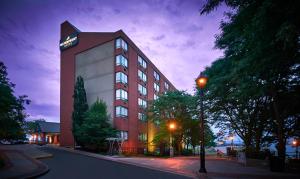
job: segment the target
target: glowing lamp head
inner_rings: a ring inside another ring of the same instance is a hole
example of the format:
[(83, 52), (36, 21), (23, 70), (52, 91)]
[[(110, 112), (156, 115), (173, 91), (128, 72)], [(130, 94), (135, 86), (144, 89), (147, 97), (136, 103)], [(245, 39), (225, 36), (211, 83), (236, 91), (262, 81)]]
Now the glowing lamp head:
[(232, 136), (230, 136), (229, 139), (232, 140), (235, 138)]
[(294, 143), (292, 144), (296, 146), (297, 142), (295, 139), (292, 143)]
[(174, 123), (170, 123), (169, 128), (172, 130), (174, 130), (176, 127)]
[(201, 72), (199, 76), (198, 76), (196, 80), (197, 88), (198, 86), (201, 90), (202, 89), (206, 86), (208, 79), (205, 75)]

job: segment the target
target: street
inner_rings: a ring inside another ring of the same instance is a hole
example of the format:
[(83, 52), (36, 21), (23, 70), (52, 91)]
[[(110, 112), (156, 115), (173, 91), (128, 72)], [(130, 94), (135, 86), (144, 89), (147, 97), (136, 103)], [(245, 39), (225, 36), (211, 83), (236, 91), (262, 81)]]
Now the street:
[(57, 178), (55, 179), (64, 178), (77, 178), (75, 179), (84, 178), (95, 178), (99, 179), (104, 178), (110, 179), (121, 178), (127, 178), (160, 179), (183, 179), (188, 177), (173, 174), (145, 168), (109, 161), (99, 159), (82, 155), (60, 150), (51, 148), (43, 148), (44, 151), (53, 154), (53, 158), (40, 159), (43, 163), (47, 164), (50, 169), (48, 173), (39, 177), (39, 178), (43, 179), (52, 178), (50, 179)]

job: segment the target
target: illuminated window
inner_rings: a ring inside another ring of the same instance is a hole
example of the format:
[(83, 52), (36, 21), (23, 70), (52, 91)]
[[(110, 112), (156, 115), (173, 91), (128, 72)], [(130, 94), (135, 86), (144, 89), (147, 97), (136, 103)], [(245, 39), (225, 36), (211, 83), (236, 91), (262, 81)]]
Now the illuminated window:
[(154, 100), (156, 100), (160, 97), (158, 95), (154, 94)]
[(116, 106), (116, 117), (127, 117), (128, 115), (128, 109), (122, 106)]
[(169, 90), (169, 84), (166, 82), (164, 82), (165, 89)]
[(127, 44), (122, 38), (118, 38), (117, 40), (116, 38), (116, 49), (121, 48), (126, 51), (128, 50), (128, 45)]
[(160, 76), (155, 70), (154, 72), (154, 77), (158, 82), (160, 80)]
[(159, 93), (160, 87), (158, 84), (154, 83), (154, 89), (157, 93), (158, 91)]
[(116, 83), (120, 82), (121, 83), (127, 84), (128, 83), (128, 79), (127, 75), (122, 72), (117, 72), (116, 75)]
[(124, 140), (128, 140), (128, 131), (119, 131), (118, 133), (118, 137)]
[(139, 84), (138, 85), (138, 92), (139, 90), (140, 94), (145, 95), (147, 95), (147, 89), (143, 86)]
[(144, 122), (147, 121), (147, 117), (146, 114), (142, 113), (138, 113), (138, 118), (139, 120)]
[(146, 142), (147, 140), (147, 134), (145, 133), (139, 133), (138, 137), (139, 141)]
[(143, 108), (147, 108), (147, 102), (144, 100), (140, 98), (138, 98), (138, 105)]
[(116, 66), (123, 66), (127, 68), (128, 66), (128, 62), (127, 58), (126, 58), (122, 55), (117, 55), (116, 58)]
[(122, 89), (117, 89), (116, 92), (116, 99), (119, 100), (119, 99), (124, 100), (128, 100), (128, 95), (127, 91), (126, 91)]
[(139, 70), (138, 71), (138, 77), (145, 82), (147, 82), (147, 78), (146, 74)]
[(146, 69), (147, 67), (147, 63), (146, 62), (142, 57), (138, 56), (138, 61), (139, 65)]

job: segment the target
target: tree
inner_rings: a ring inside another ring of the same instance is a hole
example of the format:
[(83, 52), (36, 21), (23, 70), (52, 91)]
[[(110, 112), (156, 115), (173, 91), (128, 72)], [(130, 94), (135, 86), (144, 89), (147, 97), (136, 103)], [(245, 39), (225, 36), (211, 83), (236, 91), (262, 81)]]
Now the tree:
[(261, 96), (252, 95), (248, 96), (243, 94), (243, 88), (247, 88), (248, 90), (254, 87), (257, 88), (257, 84), (249, 79), (247, 84), (243, 84), (239, 81), (233, 81), (231, 74), (235, 67), (232, 64), (230, 60), (218, 60), (212, 64), (212, 66), (206, 69), (205, 72), (209, 77), (209, 82), (206, 87), (207, 91), (204, 96), (207, 116), (209, 116), (209, 121), (211, 122), (223, 131), (223, 135), (227, 135), (234, 131), (244, 142), (247, 152), (253, 150), (254, 134), (255, 134), (257, 138), (256, 143), (260, 143), (264, 130), (268, 126), (269, 122), (268, 118), (263, 118), (262, 111), (268, 100), (265, 96)]
[(72, 115), (73, 123), (73, 129), (72, 129), (75, 141), (77, 144), (81, 145), (80, 141), (78, 139), (79, 135), (80, 137), (80, 133), (79, 131), (84, 120), (84, 116), (87, 111), (88, 111), (88, 107), (85, 89), (84, 86), (84, 81), (82, 77), (78, 75), (74, 89), (73, 100), (74, 98), (73, 107), (73, 111)]
[(37, 120), (27, 121), (25, 123), (25, 128), (24, 128), (27, 134), (28, 133), (30, 134), (35, 133), (39, 133), (40, 131), (40, 127), (38, 123), (38, 122), (42, 121), (45, 122), (45, 119), (35, 119)]
[[(197, 109), (197, 98), (185, 92), (181, 91), (170, 91), (165, 94), (161, 96), (157, 100), (153, 101), (149, 108), (148, 115), (148, 119), (153, 122), (159, 125), (159, 130), (155, 137), (153, 142), (157, 144), (169, 144), (169, 140), (170, 132), (168, 126), (169, 122), (172, 121), (176, 123), (176, 129), (172, 133), (175, 143), (175, 149), (180, 153), (182, 149), (182, 143), (184, 142), (187, 146), (190, 144), (194, 147), (199, 144), (200, 129), (199, 124), (199, 112)], [(214, 134), (210, 131), (210, 127), (207, 125), (204, 130), (211, 132), (205, 132), (208, 134)], [(210, 135), (208, 135), (206, 139), (213, 143), (214, 138)]]
[[(221, 32), (216, 39), (216, 47), (224, 50), (224, 57), (216, 61), (208, 71), (214, 68), (218, 65), (224, 65), (223, 69), (229, 73), (225, 74), (221, 72), (214, 77), (215, 83), (210, 85), (210, 89), (225, 91), (221, 89), (226, 87), (225, 94), (231, 96), (226, 99), (225, 104), (229, 104), (225, 108), (229, 108), (232, 112), (228, 116), (242, 117), (246, 115), (250, 116), (240, 125), (246, 125), (245, 130), (245, 134), (251, 136), (256, 129), (262, 130), (261, 135), (272, 134), (273, 131), (275, 139), (278, 143), (278, 153), (281, 158), (285, 159), (285, 149), (286, 139), (294, 133), (292, 129), (297, 128), (296, 124), (300, 117), (299, 105), (300, 93), (300, 60), (299, 56), (300, 2), (291, 0), (284, 1), (266, 0), (245, 0), (241, 1), (229, 0), (210, 0), (202, 7), (201, 14), (209, 13), (216, 8), (223, 2), (234, 11), (227, 12), (227, 20), (221, 23)], [(219, 79), (224, 86), (215, 86), (218, 82)], [(239, 126), (235, 126), (231, 121), (231, 125), (238, 131)], [(216, 93), (216, 98), (224, 95)], [(221, 121), (223, 116), (219, 115)], [(260, 141), (256, 139), (256, 144)], [(244, 113), (249, 107), (251, 108)], [(229, 66), (229, 70), (225, 69)], [(220, 99), (224, 102), (223, 98)]]
[(27, 115), (24, 110), (25, 110), (24, 104), (28, 104), (31, 102), (28, 100), (26, 95), (20, 96), (18, 96), (18, 97), (14, 95), (14, 90), (15, 84), (11, 83), (7, 76), (8, 75), (6, 66), (5, 66), (3, 62), (0, 61), (0, 140), (5, 139), (22, 139), (25, 137), (24, 132), (22, 127), (24, 122), (24, 120)]
[(97, 100), (84, 115), (84, 119), (82, 123), (82, 124), (78, 130), (78, 141), (86, 148), (94, 149), (98, 149), (104, 147), (106, 143), (105, 139), (109, 137), (114, 137), (116, 134), (116, 130), (112, 128), (110, 122), (109, 124), (109, 120), (110, 116), (107, 113), (107, 107), (104, 101), (100, 100), (100, 102), (97, 98)]

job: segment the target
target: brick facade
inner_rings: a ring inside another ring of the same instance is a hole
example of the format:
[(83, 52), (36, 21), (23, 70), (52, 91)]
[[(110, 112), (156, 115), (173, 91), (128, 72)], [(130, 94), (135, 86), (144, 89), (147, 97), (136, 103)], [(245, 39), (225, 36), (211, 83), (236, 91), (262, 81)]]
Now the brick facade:
[[(75, 61), (76, 55), (102, 45), (113, 42), (113, 55), (115, 56), (121, 54), (128, 59), (128, 69), (121, 66), (116, 66), (114, 57), (114, 73), (118, 72), (122, 72), (128, 76), (128, 84), (126, 85), (115, 82), (115, 74), (113, 80), (113, 104), (112, 115), (112, 123), (115, 128), (119, 130), (128, 131), (128, 140), (124, 142), (123, 148), (135, 153), (146, 147), (146, 142), (138, 141), (138, 135), (144, 133), (148, 135), (148, 141), (153, 137), (153, 131), (157, 130), (155, 126), (147, 122), (140, 121), (138, 118), (138, 112), (143, 112), (145, 111), (138, 106), (138, 98), (146, 100), (153, 100), (154, 90), (154, 82), (160, 85), (159, 95), (165, 91), (164, 84), (166, 81), (169, 85), (169, 90), (175, 90), (175, 87), (170, 82), (154, 65), (128, 37), (124, 32), (120, 30), (112, 33), (107, 33), (81, 32), (67, 21), (61, 24), (61, 39), (77, 31), (79, 40), (78, 44), (65, 50), (61, 51), (61, 91), (60, 120), (61, 128), (60, 144), (63, 146), (74, 146), (74, 141), (72, 133), (72, 127), (73, 93), (76, 75), (76, 63)], [(115, 89), (123, 89), (128, 92), (128, 101), (116, 100), (115, 95)], [(115, 106), (123, 106), (128, 108), (128, 117), (115, 117)], [(120, 37), (128, 44), (128, 48), (127, 52), (121, 49), (116, 49), (115, 44), (115, 40)], [(147, 94), (145, 97), (138, 92), (138, 83), (147, 88)], [(138, 69), (145, 73), (147, 76), (147, 82), (145, 83), (138, 78)], [(143, 69), (138, 63), (138, 56), (141, 56), (147, 63), (147, 68)], [(154, 69), (160, 76), (160, 81), (155, 81), (154, 76)], [(148, 147), (152, 148), (149, 144)], [(87, 97), (89, 95), (87, 91)]]

